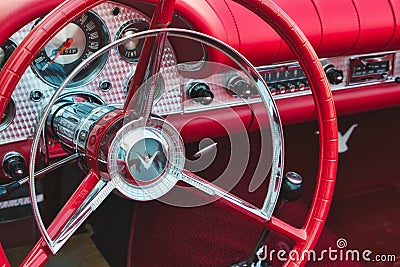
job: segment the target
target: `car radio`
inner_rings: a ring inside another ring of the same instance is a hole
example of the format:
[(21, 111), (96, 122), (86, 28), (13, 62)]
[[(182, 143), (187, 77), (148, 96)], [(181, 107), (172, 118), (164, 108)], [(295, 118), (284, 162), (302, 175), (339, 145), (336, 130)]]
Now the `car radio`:
[(270, 90), (273, 95), (280, 94), (284, 94), (288, 92), (302, 91), (308, 88), (309, 85), (304, 72), (301, 67), (298, 63), (294, 63), (290, 64), (275, 65), (272, 67), (257, 68), (264, 80), (267, 84)]
[(383, 80), (393, 76), (393, 71), (395, 55), (395, 52), (387, 52), (387, 53), (368, 55), (363, 55), (354, 57), (350, 57), (350, 60), (348, 76), (349, 85), (360, 84), (362, 83)]
[[(257, 68), (265, 82), (266, 82), (270, 90), (273, 95), (297, 92), (309, 90), (309, 86), (308, 81), (302, 68), (299, 63), (290, 63), (288, 64), (275, 65), (271, 67), (265, 67)], [(335, 67), (330, 61), (326, 60), (321, 60), (321, 63), (327, 76), (329, 82), (333, 85), (337, 85), (342, 83), (344, 79), (343, 71)]]

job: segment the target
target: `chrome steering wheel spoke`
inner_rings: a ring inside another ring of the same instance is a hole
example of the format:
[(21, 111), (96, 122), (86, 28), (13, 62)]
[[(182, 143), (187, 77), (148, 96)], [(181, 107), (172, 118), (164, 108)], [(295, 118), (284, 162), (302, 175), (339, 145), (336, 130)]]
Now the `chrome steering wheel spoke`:
[(187, 170), (183, 170), (180, 176), (180, 180), (207, 194), (212, 200), (218, 200), (237, 211), (241, 212), (241, 213), (253, 216), (261, 220), (268, 220), (267, 216), (263, 213), (261, 209), (250, 203), (234, 195), (206, 180), (202, 178)]
[(182, 181), (190, 185), (203, 193), (203, 197), (207, 198), (211, 201), (214, 201), (222, 207), (230, 211), (234, 211), (243, 216), (254, 220), (263, 226), (273, 231), (277, 232), (286, 236), (297, 242), (305, 241), (307, 235), (303, 229), (299, 229), (285, 222), (274, 216), (268, 218), (261, 208), (259, 208), (243, 199), (233, 194), (206, 180), (187, 170), (183, 170), (179, 178)]
[[(146, 81), (158, 73), (161, 67), (163, 54), (167, 39), (167, 32), (162, 32), (151, 38), (146, 38), (141, 53), (136, 70), (131, 83), (128, 89), (127, 96), (124, 107), (124, 111), (129, 114), (134, 111), (138, 117), (143, 119), (145, 123), (150, 116), (156, 93), (155, 94), (155, 89), (158, 84), (158, 80), (160, 77), (156, 76), (154, 83), (145, 86), (144, 90), (138, 91), (139, 87), (144, 84), (148, 84)], [(166, 28), (171, 22), (173, 17), (175, 2), (175, 0), (168, 1), (160, 0), (156, 6), (155, 9), (150, 27), (151, 30)], [(139, 101), (131, 101), (136, 98)], [(140, 95), (136, 96), (137, 92)]]
[(144, 76), (140, 73), (135, 73), (132, 79), (131, 85), (128, 89), (127, 96), (124, 109), (127, 114), (133, 113), (134, 116), (140, 119), (145, 123), (147, 122), (151, 115), (156, 96), (157, 95), (156, 91), (161, 82), (162, 77), (159, 71), (160, 71), (164, 48), (167, 40), (167, 34), (163, 32), (145, 41), (144, 50), (150, 45), (152, 48), (147, 62), (144, 60), (139, 61), (137, 68), (137, 70), (143, 69), (138, 65), (147, 63), (146, 69)]
[[(48, 247), (54, 255), (56, 254), (67, 241), (89, 216), (92, 212), (96, 210), (100, 205), (115, 188), (116, 186), (116, 181), (111, 181), (107, 182), (99, 178), (98, 174), (91, 170), (61, 210), (47, 230), (40, 227), (40, 230)], [(37, 225), (41, 225), (39, 221)]]

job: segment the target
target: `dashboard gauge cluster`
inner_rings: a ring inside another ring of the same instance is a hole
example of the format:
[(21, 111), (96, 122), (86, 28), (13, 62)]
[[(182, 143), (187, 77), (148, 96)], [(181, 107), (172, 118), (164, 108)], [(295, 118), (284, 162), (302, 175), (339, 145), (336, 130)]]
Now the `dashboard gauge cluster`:
[[(111, 2), (107, 2), (97, 6), (90, 11), (79, 17), (62, 29), (39, 53), (28, 69), (24, 73), (12, 96), (15, 104), (15, 111), (7, 114), (15, 113), (10, 123), (8, 114), (0, 126), (0, 143), (8, 143), (30, 139), (33, 134), (37, 121), (37, 117), (48, 102), (55, 91), (76, 66), (91, 55), (106, 45), (124, 36), (128, 36), (142, 30), (148, 29), (151, 20), (145, 14), (127, 5)], [(118, 106), (124, 104), (126, 87), (135, 67), (143, 45), (143, 40), (132, 40), (117, 48), (109, 51), (86, 66), (67, 86), (66, 93), (80, 92), (89, 92), (98, 96), (103, 102)], [(176, 64), (176, 57), (171, 45), (168, 41), (165, 47), (161, 68), (166, 70), (160, 83), (160, 96), (155, 108), (155, 113), (172, 113), (181, 111), (181, 90), (175, 89), (165, 93), (162, 88), (171, 86), (179, 82), (176, 72), (169, 72), (168, 69)], [(37, 18), (11, 36), (9, 42), (2, 45), (0, 52), (1, 67), (12, 52), (38, 22)]]
[[(87, 12), (62, 29), (41, 51), (33, 62), (32, 67), (39, 77), (52, 86), (58, 87), (75, 68), (84, 60), (104, 46), (108, 44), (109, 38), (107, 28), (102, 19), (93, 12)], [(107, 54), (104, 54), (88, 65), (74, 77), (68, 87), (75, 87), (80, 86), (90, 81), (100, 72), (107, 60)]]

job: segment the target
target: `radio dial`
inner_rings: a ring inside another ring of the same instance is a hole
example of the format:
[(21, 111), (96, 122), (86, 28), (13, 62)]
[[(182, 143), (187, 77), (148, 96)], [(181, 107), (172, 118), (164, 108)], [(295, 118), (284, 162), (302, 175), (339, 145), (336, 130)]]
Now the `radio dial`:
[(294, 92), (296, 90), (296, 86), (295, 85), (291, 83), (287, 83), (287, 86), (286, 86), (290, 92)]
[(325, 69), (326, 75), (329, 82), (333, 85), (337, 85), (343, 82), (344, 76), (343, 72), (342, 70), (338, 70), (335, 66), (331, 65), (328, 65)]
[(281, 84), (279, 84), (278, 87), (278, 92), (282, 94), (284, 94), (285, 93), (287, 89), (285, 85)]
[(304, 82), (300, 81), (296, 82), (296, 84), (297, 88), (301, 91), (305, 89), (306, 86)]

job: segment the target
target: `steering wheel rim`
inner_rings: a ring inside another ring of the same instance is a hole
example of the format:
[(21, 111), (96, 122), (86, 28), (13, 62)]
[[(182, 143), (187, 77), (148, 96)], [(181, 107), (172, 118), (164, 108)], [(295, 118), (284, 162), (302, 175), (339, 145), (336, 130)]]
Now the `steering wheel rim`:
[[(243, 0), (234, 0), (258, 15), (275, 29), (280, 36), (284, 39), (299, 60), (309, 80), (315, 103), (320, 131), (320, 149), (319, 168), (317, 178), (317, 184), (310, 210), (303, 228), (298, 230), (294, 236), (303, 237), (296, 240), (295, 248), (299, 254), (314, 247), (324, 225), (332, 198), (336, 175), (337, 159), (337, 128), (336, 117), (333, 100), (325, 74), (311, 45), (299, 28), (278, 6), (271, 1)], [(98, 4), (105, 2), (105, 0), (73, 0), (64, 2), (44, 19), (23, 41), (5, 65), (0, 76), (0, 83), (4, 85), (0, 92), (0, 115), (4, 112), (7, 103), (21, 76), (39, 51), (56, 33), (60, 29), (77, 17)], [(289, 266), (301, 266), (306, 263), (298, 259), (290, 259), (284, 265)], [(278, 229), (273, 218), (263, 225), (274, 230)]]

